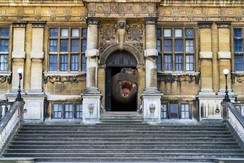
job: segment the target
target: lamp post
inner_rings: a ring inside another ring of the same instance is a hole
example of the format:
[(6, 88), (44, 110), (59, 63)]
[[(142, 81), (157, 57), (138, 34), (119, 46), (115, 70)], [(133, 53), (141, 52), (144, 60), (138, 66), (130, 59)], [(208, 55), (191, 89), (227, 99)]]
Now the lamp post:
[(227, 77), (229, 73), (229, 70), (228, 69), (224, 69), (223, 72), (225, 76), (226, 85), (225, 88), (225, 98), (224, 96), (223, 102), (230, 102), (229, 96), (228, 93), (228, 88), (227, 81)]
[(17, 70), (19, 77), (19, 83), (18, 88), (18, 92), (17, 96), (16, 101), (23, 101), (23, 98), (21, 96), (21, 84), (23, 69), (22, 68), (18, 68)]

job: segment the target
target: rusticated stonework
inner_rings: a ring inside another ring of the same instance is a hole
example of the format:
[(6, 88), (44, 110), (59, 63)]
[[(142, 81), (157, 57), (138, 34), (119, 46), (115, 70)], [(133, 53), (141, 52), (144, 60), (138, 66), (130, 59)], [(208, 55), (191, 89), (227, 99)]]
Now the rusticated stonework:
[(90, 3), (87, 5), (88, 13), (88, 17), (132, 17), (153, 17), (157, 16), (157, 12), (156, 3)]

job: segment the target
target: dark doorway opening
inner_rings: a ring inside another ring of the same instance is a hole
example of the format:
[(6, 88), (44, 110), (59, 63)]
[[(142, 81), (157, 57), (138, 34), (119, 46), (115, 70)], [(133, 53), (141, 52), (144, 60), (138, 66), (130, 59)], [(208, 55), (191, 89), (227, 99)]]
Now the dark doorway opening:
[(137, 109), (137, 96), (132, 100), (129, 102), (125, 103), (119, 102), (114, 99), (112, 95), (113, 88), (112, 87), (112, 77), (116, 74), (120, 72), (123, 68), (131, 68), (136, 69), (137, 62), (133, 55), (128, 52), (124, 51), (119, 51), (112, 53), (108, 58), (106, 64), (107, 65), (106, 70), (106, 83), (105, 94), (106, 110), (109, 111), (127, 111), (125, 112), (132, 111), (136, 111)]

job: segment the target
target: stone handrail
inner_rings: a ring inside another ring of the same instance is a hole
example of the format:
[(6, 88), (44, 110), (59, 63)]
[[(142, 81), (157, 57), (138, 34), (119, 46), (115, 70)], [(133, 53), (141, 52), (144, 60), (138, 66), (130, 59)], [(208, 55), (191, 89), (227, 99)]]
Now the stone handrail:
[(242, 148), (244, 149), (244, 118), (241, 114), (231, 102), (221, 102), (222, 105), (225, 110), (225, 119), (227, 123), (227, 124), (231, 130), (232, 130), (235, 135), (235, 136), (238, 140)]
[(4, 147), (8, 141), (10, 137), (14, 130), (16, 130), (20, 125), (23, 119), (23, 113), (24, 101), (16, 101), (16, 102), (12, 104), (8, 112), (2, 117), (0, 125), (0, 153), (2, 152)]

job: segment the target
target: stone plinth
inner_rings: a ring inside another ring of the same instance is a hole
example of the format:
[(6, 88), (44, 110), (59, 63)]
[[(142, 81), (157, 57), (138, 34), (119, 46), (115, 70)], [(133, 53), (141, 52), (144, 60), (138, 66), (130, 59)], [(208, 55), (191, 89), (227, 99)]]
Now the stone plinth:
[(160, 122), (161, 120), (161, 98), (163, 94), (158, 91), (157, 88), (148, 88), (143, 92), (142, 97), (142, 108), (143, 120), (147, 122)]
[[(21, 95), (24, 101), (25, 101), (24, 112), (24, 121), (34, 122), (39, 121), (43, 121), (44, 119), (44, 101), (45, 97), (44, 93), (30, 93), (26, 94), (22, 93)], [(17, 91), (16, 93), (12, 93), (6, 94), (6, 97), (10, 102), (15, 101), (15, 100), (17, 96)]]
[(101, 99), (102, 95), (98, 90), (97, 88), (90, 88), (86, 90), (87, 91), (81, 94), (82, 100), (82, 110), (83, 114), (82, 118), (84, 123), (91, 124), (98, 123), (100, 120), (101, 103)]

